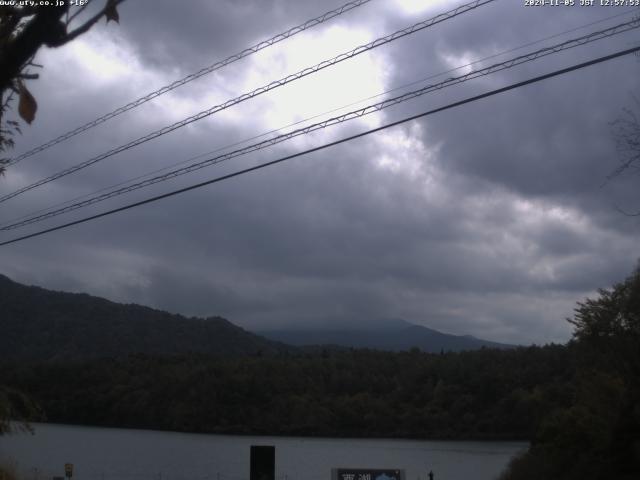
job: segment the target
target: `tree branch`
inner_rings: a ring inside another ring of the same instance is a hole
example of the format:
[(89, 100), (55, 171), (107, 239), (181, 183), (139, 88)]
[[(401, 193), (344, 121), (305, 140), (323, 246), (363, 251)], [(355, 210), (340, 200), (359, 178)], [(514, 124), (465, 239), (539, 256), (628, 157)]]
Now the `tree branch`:
[(64, 29), (64, 25), (59, 21), (68, 7), (48, 7), (41, 8), (34, 17), (27, 23), (22, 31), (13, 39), (9, 40), (0, 53), (0, 89), (9, 88), (12, 80), (20, 74), (25, 64), (32, 59), (40, 47), (53, 41), (61, 36), (60, 26)]
[[(11, 80), (18, 77), (25, 65), (36, 53), (41, 46), (59, 47), (71, 41), (87, 31), (112, 8), (123, 2), (125, 0), (106, 0), (102, 9), (78, 28), (67, 34), (67, 26), (61, 19), (68, 11), (69, 5), (54, 7), (50, 6), (37, 8), (24, 7), (15, 15), (9, 16), (10, 21), (2, 26), (2, 30), (7, 32), (6, 42), (0, 51), (0, 90), (8, 88)], [(32, 18), (26, 23), (24, 29), (12, 40), (10, 36), (18, 24), (20, 19), (26, 17), (28, 13), (34, 13)]]
[(65, 44), (74, 39), (80, 35), (87, 32), (92, 26), (104, 16), (108, 9), (117, 6), (125, 0), (107, 0), (105, 6), (96, 14), (88, 20), (82, 25), (73, 31), (68, 33), (60, 39), (60, 44), (48, 45), (52, 47), (57, 47)]

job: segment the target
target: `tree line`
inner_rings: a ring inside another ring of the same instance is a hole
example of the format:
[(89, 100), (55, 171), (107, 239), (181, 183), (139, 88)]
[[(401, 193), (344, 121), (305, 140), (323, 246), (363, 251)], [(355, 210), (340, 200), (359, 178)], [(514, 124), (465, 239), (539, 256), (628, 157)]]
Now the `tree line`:
[(49, 421), (67, 423), (198, 432), (223, 433), (424, 438), (529, 439), (540, 415), (559, 404), (569, 404), (572, 392), (569, 382), (573, 374), (573, 350), (562, 346), (545, 346), (505, 351), (485, 349), (473, 352), (426, 354), (417, 350), (399, 353), (363, 350), (341, 352), (327, 350), (312, 354), (223, 358), (195, 354), (166, 357), (135, 355), (120, 359), (2, 365), (0, 374), (10, 386), (26, 393), (43, 407)]

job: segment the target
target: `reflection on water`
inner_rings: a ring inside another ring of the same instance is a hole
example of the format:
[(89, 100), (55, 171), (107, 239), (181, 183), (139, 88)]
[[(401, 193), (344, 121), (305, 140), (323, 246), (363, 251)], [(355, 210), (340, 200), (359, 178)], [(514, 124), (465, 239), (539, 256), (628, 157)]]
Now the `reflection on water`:
[(406, 480), (426, 480), (428, 471), (433, 470), (436, 480), (492, 480), (498, 475), (514, 454), (526, 448), (526, 442), (460, 442), (360, 439), (329, 439), (209, 435), (40, 424), (35, 424), (35, 435), (21, 434), (0, 437), (0, 460), (9, 458), (17, 463), (26, 480), (51, 480), (51, 476), (64, 476), (64, 463), (74, 463), (74, 480), (244, 480), (249, 478), (249, 450), (251, 445), (274, 445), (276, 449), (276, 475), (279, 480), (330, 480), (332, 468), (406, 469)]

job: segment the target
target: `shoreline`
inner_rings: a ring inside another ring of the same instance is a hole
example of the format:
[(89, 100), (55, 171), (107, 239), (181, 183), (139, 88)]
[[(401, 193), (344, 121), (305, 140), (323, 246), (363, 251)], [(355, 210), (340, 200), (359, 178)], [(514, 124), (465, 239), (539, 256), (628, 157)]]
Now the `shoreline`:
[[(248, 437), (275, 438), (326, 440), (358, 440), (435, 442), (452, 443), (459, 442), (482, 443), (525, 443), (530, 444), (531, 439), (506, 436), (501, 438), (495, 436), (485, 437), (423, 437), (379, 436), (327, 435), (272, 433), (232, 432), (215, 432), (176, 430), (166, 430), (126, 426), (95, 425), (57, 422), (28, 422), (34, 428), (39, 425), (63, 427), (116, 430), (128, 430), (149, 433), (164, 433), (190, 435), (220, 436), (244, 438)], [(22, 434), (33, 435), (28, 432), (15, 432), (9, 435)]]

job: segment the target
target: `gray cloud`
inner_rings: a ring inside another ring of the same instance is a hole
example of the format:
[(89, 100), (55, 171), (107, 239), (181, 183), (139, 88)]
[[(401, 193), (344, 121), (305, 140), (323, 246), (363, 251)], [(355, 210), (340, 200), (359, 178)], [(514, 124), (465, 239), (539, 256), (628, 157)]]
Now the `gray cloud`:
[[(637, 179), (600, 184), (618, 161), (608, 124), (628, 102), (640, 64), (631, 58), (489, 99), (235, 179), (94, 222), (6, 247), (0, 253), (0, 271), (18, 280), (50, 288), (89, 292), (118, 301), (142, 303), (190, 315), (223, 315), (244, 326), (260, 329), (293, 324), (328, 324), (382, 317), (402, 318), (448, 332), (521, 343), (565, 341), (571, 332), (565, 320), (577, 301), (629, 273), (637, 257), (638, 222), (617, 212), (612, 206), (640, 202), (634, 189)], [(246, 2), (187, 2), (179, 8), (172, 2), (128, 2), (123, 5), (121, 27), (102, 26), (84, 40), (89, 47), (122, 45), (123, 63), (135, 62), (140, 72), (80, 72), (76, 91), (51, 89), (51, 83), (60, 82), (70, 64), (46, 63), (47, 76), (33, 86), (41, 105), (37, 124), (27, 130), (20, 151), (142, 94), (149, 83), (158, 85), (321, 12), (314, 2)], [(508, 1), (496, 4), (385, 47), (374, 57), (384, 64), (386, 89), (452, 68), (452, 58), (472, 60), (613, 14), (606, 9), (527, 10)], [(263, 118), (264, 113), (298, 106), (277, 104), (267, 95), (113, 158), (57, 183), (5, 204), (4, 219), (111, 184), (276, 127)], [(2, 181), (8, 189), (39, 178), (188, 115), (235, 94), (257, 64), (247, 61), (206, 81), (182, 89), (17, 166)], [(380, 121), (389, 121), (626, 45), (634, 38), (627, 36), (605, 46), (591, 47), (433, 95), (375, 117)], [(278, 157), (367, 127), (355, 124), (261, 152), (70, 215), (71, 219)], [(340, 19), (343, 27), (370, 31), (374, 36), (418, 20), (388, 3), (375, 2)], [(56, 60), (57, 51), (43, 58)]]

